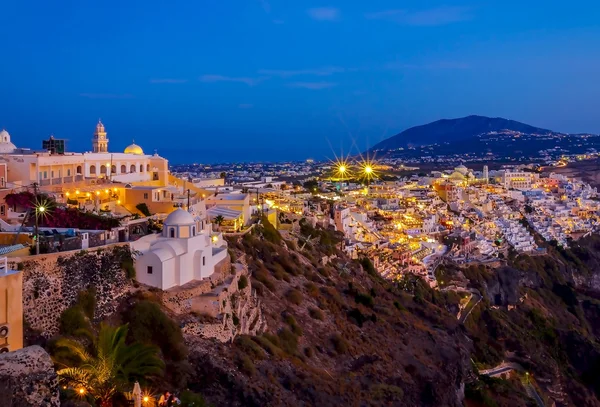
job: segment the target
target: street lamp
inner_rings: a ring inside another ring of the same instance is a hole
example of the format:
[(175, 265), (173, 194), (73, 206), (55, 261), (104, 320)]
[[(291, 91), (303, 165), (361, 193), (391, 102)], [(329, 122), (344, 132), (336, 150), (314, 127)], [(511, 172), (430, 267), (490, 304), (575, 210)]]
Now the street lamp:
[(39, 229), (38, 216), (39, 216), (45, 212), (46, 208), (42, 205), (39, 205), (35, 207), (35, 221), (36, 241), (36, 255), (39, 255)]

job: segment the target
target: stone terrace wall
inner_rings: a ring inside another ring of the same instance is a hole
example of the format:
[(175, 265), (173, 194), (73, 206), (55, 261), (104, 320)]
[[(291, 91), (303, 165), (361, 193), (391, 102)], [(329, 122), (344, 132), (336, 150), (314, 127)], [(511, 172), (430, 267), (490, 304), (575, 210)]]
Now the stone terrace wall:
[(95, 286), (97, 303), (95, 319), (101, 319), (115, 312), (119, 300), (133, 288), (121, 266), (125, 257), (129, 256), (129, 247), (127, 243), (111, 245), (100, 249), (92, 249), (43, 255), (9, 259), (13, 267), (22, 262), (23, 272), (23, 294), (24, 318), (31, 328), (40, 331), (46, 338), (58, 334), (60, 314), (76, 302), (79, 292)]

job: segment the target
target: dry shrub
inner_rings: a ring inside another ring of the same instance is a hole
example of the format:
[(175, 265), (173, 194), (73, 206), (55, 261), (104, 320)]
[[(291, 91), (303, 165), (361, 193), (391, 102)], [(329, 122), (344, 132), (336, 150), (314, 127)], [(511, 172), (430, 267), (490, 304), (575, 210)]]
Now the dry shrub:
[(292, 304), (299, 305), (301, 304), (303, 300), (303, 296), (301, 292), (299, 290), (295, 289), (291, 289), (286, 293), (286, 297), (288, 301), (292, 303)]
[(314, 319), (320, 320), (323, 321), (324, 319), (324, 314), (321, 310), (317, 308), (312, 307), (310, 308), (309, 309), (309, 315)]

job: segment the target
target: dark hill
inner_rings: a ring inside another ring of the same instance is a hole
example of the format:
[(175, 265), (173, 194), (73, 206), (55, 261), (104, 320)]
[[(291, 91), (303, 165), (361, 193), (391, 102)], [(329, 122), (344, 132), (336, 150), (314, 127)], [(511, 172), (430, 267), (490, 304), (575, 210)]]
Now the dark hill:
[(463, 118), (453, 119), (443, 119), (427, 124), (410, 128), (375, 145), (371, 150), (390, 150), (411, 145), (428, 145), (438, 143), (461, 141), (478, 135), (495, 131), (508, 130), (529, 134), (547, 134), (553, 132), (549, 130), (535, 127), (515, 121), (501, 118), (492, 118), (472, 115)]

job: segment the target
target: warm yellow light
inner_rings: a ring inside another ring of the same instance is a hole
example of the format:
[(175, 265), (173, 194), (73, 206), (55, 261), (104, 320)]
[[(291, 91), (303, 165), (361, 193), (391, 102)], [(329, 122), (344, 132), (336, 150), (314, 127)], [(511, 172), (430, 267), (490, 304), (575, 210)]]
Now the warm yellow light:
[(45, 211), (45, 207), (44, 206), (40, 206), (39, 208), (38, 206), (38, 211), (43, 213)]
[(75, 193), (78, 194), (81, 192), (78, 190), (76, 190)]
[(98, 191), (96, 191), (96, 195), (100, 195), (100, 192)]
[(148, 396), (144, 396), (143, 401), (144, 403), (148, 403), (149, 402), (149, 398)]
[(107, 189), (106, 188), (105, 193), (109, 193), (109, 189)]
[(339, 170), (339, 172), (343, 174), (344, 173), (346, 172), (346, 167), (343, 165), (341, 165), (338, 170)]
[(218, 238), (218, 235), (217, 237), (216, 235), (212, 237), (212, 241), (215, 242), (217, 242)]
[[(108, 168), (109, 167), (110, 167), (111, 163), (110, 165), (110, 162), (107, 162), (106, 164)], [(110, 169), (110, 168), (109, 168), (109, 169)]]
[(67, 198), (70, 194), (69, 192), (66, 192), (66, 193)]
[(86, 192), (86, 196), (89, 197), (90, 195), (89, 191), (87, 194)]
[(367, 166), (364, 168), (364, 172), (367, 174), (371, 174), (373, 172), (373, 168), (371, 166)]
[(115, 188), (113, 190), (114, 192), (118, 192), (116, 191), (119, 189)]
[(117, 204), (119, 204), (120, 206), (121, 202), (120, 199), (119, 201), (118, 199)]
[(83, 388), (81, 388), (77, 391), (82, 395), (85, 393), (85, 389)]

